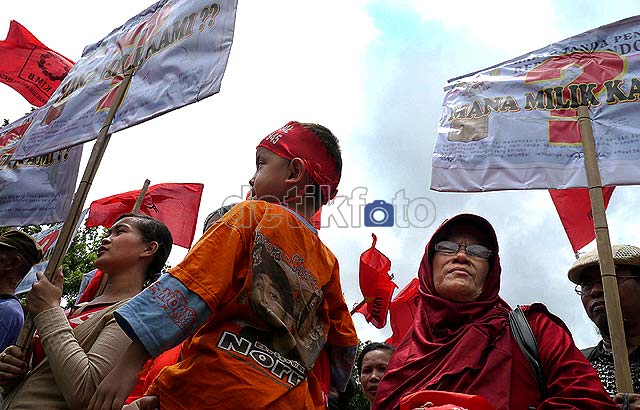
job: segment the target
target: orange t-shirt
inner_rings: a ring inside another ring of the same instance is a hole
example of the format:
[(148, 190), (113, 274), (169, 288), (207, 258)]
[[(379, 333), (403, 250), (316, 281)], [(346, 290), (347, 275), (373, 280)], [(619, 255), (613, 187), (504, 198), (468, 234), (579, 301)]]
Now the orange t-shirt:
[(337, 259), (320, 240), (314, 228), (306, 221), (289, 209), (262, 201), (245, 201), (232, 209), (209, 230), (170, 273), (203, 299), (211, 310), (211, 317), (183, 344), (182, 361), (161, 371), (146, 394), (159, 395), (161, 409), (324, 409), (322, 391), (315, 376), (307, 377), (326, 343), (339, 347), (357, 346), (357, 335), (341, 290)]

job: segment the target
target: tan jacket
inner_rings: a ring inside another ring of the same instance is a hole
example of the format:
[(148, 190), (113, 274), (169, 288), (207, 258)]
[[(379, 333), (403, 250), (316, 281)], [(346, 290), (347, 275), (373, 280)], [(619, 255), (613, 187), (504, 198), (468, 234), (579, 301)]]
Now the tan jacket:
[(50, 410), (85, 409), (99, 384), (119, 360), (131, 342), (115, 321), (112, 313), (126, 301), (125, 299), (96, 313), (89, 319), (72, 329), (62, 308), (58, 307), (41, 312), (34, 320), (39, 333), (46, 358), (26, 375), (22, 381), (6, 394), (2, 403), (2, 410)]

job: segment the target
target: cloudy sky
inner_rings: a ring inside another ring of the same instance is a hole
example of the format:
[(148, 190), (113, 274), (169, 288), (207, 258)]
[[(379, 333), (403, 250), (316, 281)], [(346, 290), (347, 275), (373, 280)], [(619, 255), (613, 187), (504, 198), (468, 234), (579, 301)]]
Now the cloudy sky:
[[(637, 14), (636, 0), (580, 1), (539, 0), (529, 6), (508, 1), (354, 0), (305, 0), (239, 1), (234, 42), (220, 94), (114, 135), (96, 177), (87, 202), (121, 192), (140, 188), (147, 177), (153, 184), (165, 182), (200, 182), (205, 184), (198, 227), (200, 233), (205, 216), (233, 196), (240, 196), (255, 168), (255, 145), (263, 136), (291, 120), (322, 123), (340, 138), (345, 162), (338, 200), (325, 211), (321, 236), (340, 260), (343, 288), (350, 307), (363, 298), (358, 287), (358, 255), (370, 246), (372, 231), (378, 236), (378, 248), (392, 260), (392, 271), (401, 289), (415, 276), (426, 242), (435, 228), (443, 219), (462, 212), (478, 213), (491, 221), (498, 232), (503, 266), (502, 296), (512, 305), (542, 302), (567, 322), (580, 348), (599, 340), (565, 274), (575, 258), (547, 191), (521, 191), (482, 193), (440, 193), (429, 190), (431, 158), (446, 80), (501, 62), (587, 30)], [(23, 24), (46, 45), (77, 62), (85, 45), (96, 42), (152, 2), (114, 0), (104, 3), (71, 0), (48, 3), (26, 0), (4, 4), (0, 32), (8, 29), (11, 18)], [(634, 187), (618, 187), (607, 212), (612, 242), (637, 244), (637, 209), (640, 205), (640, 191)], [(395, 227), (363, 227), (364, 203), (379, 200), (391, 201), (404, 199), (417, 214), (411, 221), (397, 215)], [(16, 120), (29, 110), (29, 104), (12, 89), (0, 84), (0, 117)], [(389, 327), (378, 331), (356, 314), (355, 320), (361, 340), (382, 340), (390, 335)], [(174, 266), (186, 253), (175, 246), (170, 261)], [(86, 144), (84, 156), (85, 163), (92, 144)]]

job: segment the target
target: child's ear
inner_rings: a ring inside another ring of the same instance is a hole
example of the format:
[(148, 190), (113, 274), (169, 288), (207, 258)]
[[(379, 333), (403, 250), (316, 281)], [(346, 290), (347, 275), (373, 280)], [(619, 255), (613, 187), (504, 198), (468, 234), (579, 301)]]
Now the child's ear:
[(296, 157), (291, 160), (289, 164), (289, 172), (287, 182), (296, 183), (300, 182), (305, 180), (306, 172), (303, 161), (299, 158)]

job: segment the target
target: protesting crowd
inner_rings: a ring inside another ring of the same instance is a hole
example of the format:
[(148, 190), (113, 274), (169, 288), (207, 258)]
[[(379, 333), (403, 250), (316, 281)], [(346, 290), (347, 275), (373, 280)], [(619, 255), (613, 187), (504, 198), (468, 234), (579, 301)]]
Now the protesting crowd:
[[(102, 241), (95, 264), (107, 280), (103, 290), (64, 310), (61, 306), (62, 270), (50, 281), (40, 273), (26, 300), (26, 309), (34, 315), (37, 332), (29, 351), (14, 345), (22, 323), (22, 311), (14, 295), (16, 284), (43, 255), (38, 244), (29, 235), (13, 229), (0, 237), (2, 352), (0, 356), (0, 383), (3, 389), (3, 409), (312, 409), (347, 408), (353, 389), (350, 380), (354, 363), (363, 393), (373, 409), (629, 409), (640, 408), (639, 394), (617, 394), (597, 253), (585, 253), (568, 271), (588, 315), (603, 335), (598, 346), (579, 352), (566, 325), (543, 305), (535, 302), (513, 309), (500, 297), (501, 268), (498, 236), (487, 219), (464, 213), (444, 221), (428, 241), (418, 270), (419, 313), (398, 345), (368, 343), (356, 358), (358, 337), (342, 292), (338, 261), (320, 239), (309, 219), (335, 194), (341, 176), (342, 162), (337, 138), (321, 125), (291, 122), (265, 137), (258, 145), (250, 199), (211, 213), (204, 233), (182, 262), (145, 287), (162, 270), (174, 242), (165, 224), (143, 214), (121, 214)], [(613, 248), (636, 393), (640, 393), (640, 305), (635, 297), (640, 290), (640, 248), (623, 244)]]
[[(171, 209), (172, 220), (162, 217), (155, 202), (155, 217), (140, 211), (144, 191), (134, 207), (132, 192), (103, 199), (101, 205), (119, 211), (100, 215), (92, 205), (86, 226), (103, 226), (107, 229), (97, 250), (95, 270), (88, 273), (75, 301), (63, 296), (64, 268), (47, 264), (63, 245), (57, 243), (52, 253), (23, 229), (7, 229), (0, 236), (0, 410), (353, 410), (360, 397), (370, 410), (640, 410), (640, 248), (631, 244), (606, 245), (615, 266), (614, 273), (606, 270), (600, 240), (599, 249), (577, 255), (574, 265), (556, 268), (575, 285), (576, 299), (565, 302), (583, 310), (602, 338), (597, 345), (579, 350), (565, 321), (536, 300), (517, 300), (514, 308), (502, 296), (501, 235), (485, 217), (460, 210), (431, 231), (420, 232), (425, 250), (416, 270), (412, 299), (416, 309), (390, 339), (369, 342), (359, 338), (351, 314), (367, 312), (372, 297), (350, 311), (343, 290), (347, 283), (338, 259), (318, 235), (320, 211), (336, 197), (343, 173), (342, 147), (333, 132), (321, 124), (292, 121), (256, 141), (255, 170), (233, 170), (249, 177), (250, 191), (244, 199), (211, 212), (204, 221), (203, 235), (192, 246), (202, 184), (187, 184), (199, 201), (188, 222), (180, 213), (184, 202)], [(6, 151), (0, 164), (1, 178), (24, 186), (27, 174), (31, 182), (45, 180), (52, 185), (37, 197), (54, 196), (67, 216), (47, 215), (46, 223), (63, 221), (76, 227), (92, 179), (82, 181), (71, 206), (56, 184), (75, 187), (71, 162), (80, 163), (74, 150), (61, 151), (97, 137), (89, 166), (97, 167), (110, 134), (218, 93), (232, 42), (237, 2), (162, 0), (136, 15), (101, 41), (87, 47), (77, 65), (49, 49), (14, 20), (0, 51), (30, 59), (35, 50), (42, 54), (38, 63), (21, 63), (0, 78), (41, 108), (0, 129), (0, 144), (21, 144)], [(462, 82), (445, 89), (451, 101), (435, 148), (432, 189), (474, 191), (512, 188), (495, 184), (490, 173), (473, 164), (474, 144), (491, 146), (488, 115), (572, 109), (560, 122), (544, 116), (544, 136), (553, 150), (564, 144), (575, 148), (574, 128), (567, 126), (589, 118), (577, 113), (589, 105), (602, 106), (597, 98), (604, 85), (583, 51), (532, 63), (531, 60), (508, 62), (490, 72), (495, 78), (528, 61), (528, 83), (541, 82), (553, 70), (564, 70), (567, 60), (584, 69), (586, 83), (525, 93), (524, 101), (500, 94), (489, 81)], [(605, 86), (611, 106), (636, 101), (640, 92), (638, 77), (628, 95), (622, 91), (623, 79)], [(610, 79), (623, 74), (629, 64), (619, 55), (598, 52)], [(20, 69), (59, 73), (44, 94)], [(543, 179), (518, 164), (510, 174), (527, 179), (527, 188), (543, 188)], [(173, 245), (188, 247), (188, 254), (174, 267), (166, 267)], [(621, 308), (605, 304), (606, 285), (616, 283)], [(385, 267), (390, 299), (395, 285), (387, 274), (391, 261), (373, 253)], [(37, 271), (29, 292), (17, 289), (32, 269)], [(175, 194), (171, 183), (153, 188), (169, 199)], [(29, 159), (48, 154), (38, 165), (53, 170), (29, 169)], [(33, 214), (5, 226), (34, 226)], [(515, 144), (507, 150), (518, 162), (525, 156)], [(632, 388), (622, 383), (622, 366), (630, 370)], [(626, 345), (629, 366), (620, 361), (619, 350)], [(620, 314), (623, 329), (614, 328), (612, 317)], [(187, 73), (179, 71), (186, 60), (196, 68)], [(588, 207), (589, 217), (598, 225), (595, 206)], [(557, 175), (579, 167), (556, 166)], [(446, 167), (470, 152), (471, 159)], [(547, 159), (564, 155), (549, 151), (542, 154)], [(419, 257), (423, 250), (402, 249)], [(493, 93), (493, 98), (463, 99)], [(523, 146), (538, 146), (526, 139)], [(386, 325), (386, 310), (379, 324)]]

